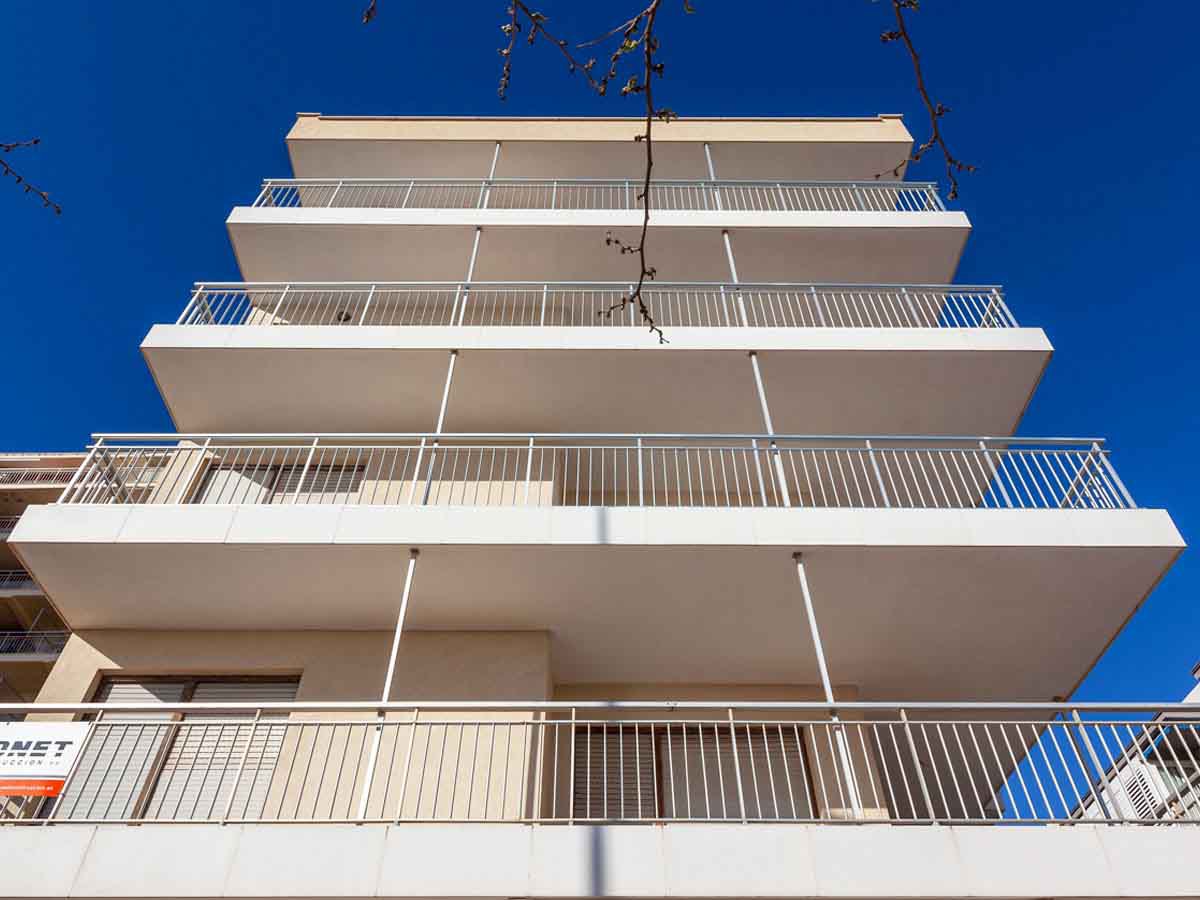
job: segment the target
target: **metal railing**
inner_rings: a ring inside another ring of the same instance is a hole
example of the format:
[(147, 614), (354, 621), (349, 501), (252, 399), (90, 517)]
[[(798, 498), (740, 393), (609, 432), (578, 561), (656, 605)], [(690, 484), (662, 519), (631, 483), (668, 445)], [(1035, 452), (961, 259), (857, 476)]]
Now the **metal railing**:
[[(92, 718), (85, 744), (58, 800), (11, 804), (7, 822), (533, 822), (549, 824), (678, 822), (1067, 824), (1083, 821), (1195, 823), (1200, 820), (1200, 705), (920, 704), (556, 702), (320, 704), (4, 705), (1, 713), (71, 713)], [(1117, 804), (1126, 789), (1115, 773), (1134, 763), (1156, 766), (1170, 776), (1153, 787), (1153, 803)]]
[(74, 472), (74, 467), (56, 467), (54, 468), (0, 468), (0, 487), (19, 486), (44, 486), (62, 485), (69, 482)]
[(0, 656), (7, 654), (37, 654), (42, 655), (57, 654), (61, 652), (71, 633), (65, 630), (44, 630), (42, 631), (0, 631)]
[[(314, 208), (456, 208), (598, 210), (641, 210), (642, 181), (635, 179), (543, 179), (521, 178), (431, 179), (361, 179), (266, 179), (253, 207)], [(655, 180), (650, 187), (652, 209), (661, 211), (850, 212), (937, 212), (945, 209), (934, 182), (848, 182), (741, 180)]]
[(739, 507), (1119, 509), (1136, 507), (1099, 439), (830, 437), (767, 435), (194, 435), (101, 435), (59, 502), (90, 504), (290, 504), (632, 507)]
[[(621, 298), (628, 295), (632, 286), (619, 283), (428, 282), (424, 283), (232, 283), (198, 284), (176, 325), (436, 326), (642, 327), (632, 306), (620, 310)], [(642, 292), (658, 323), (665, 327), (1004, 328), (1019, 327), (998, 286), (678, 283), (654, 283)]]
[(0, 537), (7, 537), (15, 528), (21, 516), (0, 516)]
[(5, 591), (17, 590), (22, 591), (38, 589), (37, 584), (29, 573), (21, 568), (13, 570), (0, 570), (0, 592)]

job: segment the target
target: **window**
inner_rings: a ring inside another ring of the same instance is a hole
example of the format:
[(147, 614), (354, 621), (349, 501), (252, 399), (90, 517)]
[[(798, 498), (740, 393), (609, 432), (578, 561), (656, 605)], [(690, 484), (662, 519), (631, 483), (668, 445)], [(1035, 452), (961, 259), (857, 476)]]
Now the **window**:
[(736, 728), (736, 749), (728, 726), (681, 724), (642, 725), (610, 723), (580, 723), (576, 728), (574, 755), (574, 817), (611, 820), (654, 818), (693, 820), (769, 820), (817, 818), (809, 780), (808, 753), (804, 729), (783, 723), (739, 724)]
[[(255, 726), (251, 713), (113, 713), (104, 713), (66, 790), (57, 802), (52, 815), (57, 818), (92, 820), (154, 819), (199, 820), (230, 818), (253, 818), (261, 813), (283, 742), (285, 727), (279, 717), (263, 716)], [(139, 704), (242, 702), (249, 703), (287, 702), (295, 699), (297, 679), (207, 678), (108, 678), (100, 685), (95, 702)]]

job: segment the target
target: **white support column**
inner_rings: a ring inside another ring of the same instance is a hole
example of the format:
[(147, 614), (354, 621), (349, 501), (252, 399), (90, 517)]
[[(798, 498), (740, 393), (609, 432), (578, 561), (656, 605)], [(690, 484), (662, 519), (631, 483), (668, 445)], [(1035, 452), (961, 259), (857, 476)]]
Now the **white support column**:
[[(430, 452), (429, 467), (422, 496), (420, 502), (423, 505), (427, 503), (431, 490), (437, 449), (439, 445), (438, 438), (443, 432), (452, 382), (458, 353), (456, 349), (450, 351), (449, 362)], [(419, 447), (414, 470), (414, 488), (421, 469), (426, 443), (424, 437)]]
[[(380, 700), (381, 704), (385, 704), (389, 701), (393, 687), (400, 642), (407, 611), (419, 550), (411, 547), (403, 588)], [(385, 719), (385, 713), (381, 710), (377, 715), (377, 722), (370, 752), (368, 758), (357, 816), (358, 820), (363, 820), (367, 813), (375, 771), (377, 766)]]
[[(793, 555), (821, 681), (826, 703), (833, 704), (835, 700), (806, 573), (802, 553), (796, 551)], [(831, 716), (836, 739), (837, 751), (843, 775), (847, 788), (847, 795), (856, 818), (862, 818), (862, 804), (846, 737), (837, 714), (833, 712)]]
[(750, 351), (748, 355), (750, 360), (765, 430), (770, 439), (769, 443), (770, 451), (777, 481), (777, 489), (780, 505), (787, 507), (791, 506), (790, 494), (785, 471), (777, 443), (774, 439), (775, 432), (767, 401), (759, 363), (756, 351)]

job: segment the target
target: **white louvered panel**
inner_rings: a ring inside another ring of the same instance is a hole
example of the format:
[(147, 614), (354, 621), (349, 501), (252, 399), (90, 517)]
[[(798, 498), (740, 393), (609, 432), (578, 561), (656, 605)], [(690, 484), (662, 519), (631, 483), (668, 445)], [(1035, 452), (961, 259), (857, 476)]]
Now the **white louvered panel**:
[(656, 782), (654, 743), (650, 727), (607, 723), (577, 726), (575, 742), (575, 781), (574, 814), (576, 818), (619, 820), (656, 817), (658, 793)]
[[(260, 815), (287, 730), (278, 716), (264, 715), (258, 723), (230, 721), (237, 718), (252, 719), (252, 713), (242, 715), (198, 713), (186, 715), (167, 756), (145, 814), (148, 819), (199, 820), (222, 818), (228, 808), (232, 818), (256, 818)], [(195, 703), (269, 703), (294, 701), (297, 687), (296, 682), (202, 682), (197, 684), (191, 701)]]
[(306, 471), (303, 465), (281, 466), (271, 502), (279, 503), (299, 492), (301, 502), (324, 502), (328, 503), (347, 502), (360, 491), (365, 472), (365, 465), (313, 464)]
[(1130, 817), (1140, 819), (1155, 819), (1159, 801), (1152, 782), (1154, 780), (1141, 762), (1135, 762), (1124, 769), (1120, 777), (1128, 803)]
[(746, 819), (757, 820), (809, 818), (813, 816), (805, 771), (807, 763), (804, 757), (803, 734), (792, 727), (767, 723), (763, 725), (736, 725), (737, 755), (728, 728), (671, 727), (669, 740), (663, 735), (660, 745), (665, 817), (680, 819), (741, 819), (744, 802)]
[[(55, 818), (82, 819), (124, 819), (132, 815), (171, 728), (170, 715), (106, 713), (97, 725), (72, 779), (57, 803), (53, 814)], [(143, 704), (180, 702), (185, 684), (181, 682), (110, 682), (104, 685), (96, 698), (97, 702)]]

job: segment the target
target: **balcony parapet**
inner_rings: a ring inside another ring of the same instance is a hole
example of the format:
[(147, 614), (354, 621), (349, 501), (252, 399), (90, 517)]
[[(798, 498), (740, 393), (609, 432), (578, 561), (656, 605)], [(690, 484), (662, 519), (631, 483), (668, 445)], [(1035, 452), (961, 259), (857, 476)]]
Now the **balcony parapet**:
[(70, 480), (74, 470), (70, 467), (54, 467), (50, 468), (0, 468), (0, 489), (9, 488), (38, 488), (51, 486), (66, 485)]
[[(632, 304), (622, 309), (622, 298), (628, 296), (630, 285), (622, 283), (507, 282), (309, 283), (200, 283), (175, 324), (202, 326), (288, 326), (643, 327)], [(986, 329), (1019, 327), (999, 286), (822, 284), (656, 283), (643, 289), (643, 297), (661, 327), (750, 328), (853, 328)]]
[[(404, 178), (376, 179), (354, 178), (346, 179), (266, 179), (252, 206), (282, 208), (496, 209), (581, 210), (642, 210), (641, 179), (576, 179), (476, 178), (472, 179)], [(653, 210), (760, 212), (945, 212), (934, 182), (833, 181), (654, 180), (649, 188)]]
[(70, 635), (68, 630), (43, 630), (41, 631), (0, 631), (0, 662), (8, 655), (28, 655), (55, 656), (63, 650)]
[(15, 569), (11, 570), (0, 570), (0, 595), (16, 593), (41, 593), (37, 583), (29, 573), (23, 569)]
[(1137, 505), (1119, 477), (1101, 440), (1058, 438), (796, 436), (763, 434), (645, 435), (581, 434), (425, 434), (240, 435), (212, 434), (97, 435), (87, 457), (58, 501), (67, 504), (311, 504), (496, 507), (773, 507), (871, 509), (1134, 509)]
[[(409, 822), (536, 823), (559, 826), (693, 822), (740, 824), (857, 822), (999, 825), (1118, 823), (1194, 824), (1200, 820), (1200, 704), (911, 703), (577, 702), (447, 703), (2, 704), (0, 715), (89, 718), (82, 750), (57, 801), (14, 801), (0, 815), (9, 824), (129, 822)], [(1158, 770), (1163, 777), (1134, 785), (1120, 773), (1133, 764)]]

